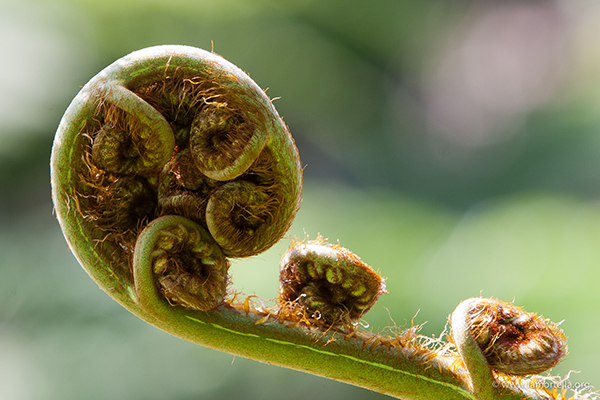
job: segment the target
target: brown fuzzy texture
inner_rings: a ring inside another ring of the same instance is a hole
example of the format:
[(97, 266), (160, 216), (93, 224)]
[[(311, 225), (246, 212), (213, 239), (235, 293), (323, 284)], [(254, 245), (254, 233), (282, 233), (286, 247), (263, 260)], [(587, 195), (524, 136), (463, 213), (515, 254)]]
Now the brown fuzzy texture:
[(109, 260), (113, 268), (112, 272), (126, 282), (131, 282), (131, 257), (138, 233), (148, 220), (154, 218), (157, 202), (156, 191), (147, 176), (120, 175), (110, 172), (98, 166), (93, 157), (93, 144), (100, 134), (102, 126), (106, 120), (100, 115), (107, 111), (111, 118), (115, 117), (115, 111), (108, 112), (104, 104), (98, 108), (99, 114), (97, 118), (88, 122), (84, 128), (83, 135), (85, 139), (81, 162), (81, 168), (77, 173), (79, 180), (75, 187), (75, 196), (76, 210), (91, 229), (92, 240), (96, 242), (97, 249)]
[(95, 166), (105, 171), (119, 175), (136, 175), (151, 176), (156, 174), (162, 167), (161, 163), (164, 157), (159, 146), (159, 141), (155, 140), (160, 133), (154, 132), (147, 126), (143, 124), (135, 117), (122, 110), (116, 105), (103, 103), (98, 111), (99, 123), (98, 129), (90, 135), (92, 139), (91, 158)]
[(160, 288), (164, 295), (172, 304), (203, 311), (209, 311), (219, 306), (225, 298), (228, 281), (228, 274), (229, 264), (216, 244), (203, 238), (202, 228), (192, 229), (180, 225), (161, 232), (161, 236), (152, 252), (152, 260), (154, 273)]
[(522, 309), (509, 303), (493, 299), (483, 299), (469, 312), (468, 326), (478, 345), (492, 368), (499, 372), (514, 375), (527, 375), (541, 373), (557, 365), (567, 353), (567, 342), (565, 334), (556, 324), (535, 314), (526, 312)]
[(170, 162), (165, 165), (159, 177), (158, 184), (158, 211), (159, 215), (180, 215), (199, 223), (206, 227), (206, 206), (211, 192), (224, 183), (215, 181), (201, 174), (192, 161), (187, 148), (177, 152)]
[(207, 211), (207, 219), (211, 219), (209, 227), (214, 237), (228, 255), (238, 257), (245, 257), (260, 253), (273, 245), (289, 227), (280, 223), (282, 213), (281, 206), (285, 192), (280, 177), (280, 173), (274, 168), (275, 163), (267, 147), (248, 170), (236, 180), (214, 191), (210, 197), (210, 205)]
[(229, 108), (233, 105), (229, 102), (211, 103), (200, 109), (192, 122), (189, 145), (192, 156), (199, 167), (206, 171), (221, 170), (236, 162), (245, 152), (250, 140), (258, 127), (250, 121), (250, 117), (239, 109)]
[[(250, 150), (254, 135), (267, 129), (265, 106), (252, 99), (253, 93), (243, 88), (236, 79), (209, 66), (202, 70), (194, 70), (184, 67), (169, 67), (155, 82), (126, 87), (140, 100), (149, 104), (165, 118), (172, 132), (153, 132), (134, 115), (102, 98), (102, 90), (97, 91), (97, 106), (80, 131), (82, 137), (81, 160), (76, 171), (79, 181), (75, 183), (73, 199), (77, 211), (91, 232), (92, 240), (97, 243), (96, 249), (109, 263), (111, 271), (128, 285), (132, 284), (132, 256), (139, 233), (153, 219), (167, 215), (181, 215), (207, 228), (228, 257), (245, 257), (260, 253), (278, 241), (291, 224), (290, 210), (283, 210), (281, 205), (289, 188), (284, 187), (283, 167), (276, 164), (282, 162), (269, 147)], [(196, 263), (187, 256), (170, 254), (177, 261), (169, 268), (178, 272), (157, 279), (167, 297), (180, 299), (172, 302), (192, 307), (195, 300), (185, 299), (185, 290), (196, 298), (202, 281), (200, 269), (186, 266)], [(202, 171), (227, 167), (241, 157), (248, 158), (242, 170), (233, 172), (237, 177), (224, 181), (209, 178)], [(165, 134), (175, 135), (175, 149), (167, 155), (158, 155), (157, 136)]]
[[(190, 140), (191, 130), (202, 131), (203, 127), (218, 134), (207, 138), (213, 146), (204, 145), (210, 149), (214, 158), (222, 157), (227, 158), (231, 152), (230, 148), (232, 143), (238, 143), (235, 152), (242, 150), (241, 143), (245, 143), (256, 125), (262, 125), (266, 122), (261, 118), (262, 110), (252, 102), (246, 101), (247, 93), (240, 89), (234, 89), (221, 83), (228, 80), (238, 81), (232, 76), (228, 76), (208, 68), (204, 73), (197, 71), (190, 71), (183, 68), (176, 68), (170, 75), (166, 74), (163, 80), (147, 85), (131, 89), (137, 94), (161, 113), (171, 124), (176, 137), (176, 143), (178, 147), (185, 147), (191, 144), (194, 148), (194, 140)], [(247, 131), (251, 133), (244, 133), (242, 138), (236, 138), (234, 133)], [(228, 126), (229, 130), (216, 129), (224, 125)], [(200, 158), (207, 157), (204, 153)]]
[(322, 325), (349, 325), (356, 321), (375, 304), (381, 294), (386, 293), (384, 280), (370, 267), (352, 252), (338, 245), (330, 245), (320, 237), (314, 241), (294, 243), (283, 257), (280, 267), (280, 289), (279, 300), (282, 310), (290, 319), (320, 320)]
[[(420, 364), (427, 364), (440, 371), (447, 371), (449, 375), (462, 375), (466, 373), (460, 364), (460, 358), (452, 344), (442, 341), (443, 334), (438, 338), (422, 336), (419, 332), (424, 324), (415, 325), (413, 320), (408, 328), (399, 327), (395, 324), (377, 333), (363, 330), (365, 324), (359, 323), (337, 324), (328, 323), (320, 315), (317, 319), (306, 307), (300, 306), (297, 302), (283, 301), (279, 297), (276, 307), (268, 307), (263, 300), (253, 295), (245, 298), (239, 293), (224, 304), (247, 315), (253, 315), (258, 319), (256, 324), (267, 324), (275, 322), (281, 323), (291, 327), (302, 326), (309, 328), (305, 333), (317, 338), (327, 333), (334, 334), (330, 341), (343, 340), (356, 340), (362, 343), (362, 351), (370, 351), (380, 347), (390, 349), (396, 352), (399, 356)], [(341, 334), (337, 339), (335, 334)]]

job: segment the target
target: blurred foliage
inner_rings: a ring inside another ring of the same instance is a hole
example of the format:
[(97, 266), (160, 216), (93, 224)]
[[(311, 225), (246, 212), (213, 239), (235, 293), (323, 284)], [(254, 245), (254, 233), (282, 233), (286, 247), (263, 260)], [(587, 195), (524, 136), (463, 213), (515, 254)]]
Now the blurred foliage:
[[(350, 248), (385, 276), (390, 291), (365, 318), (375, 332), (391, 325), (425, 324), (423, 334), (440, 335), (448, 315), (460, 300), (480, 294), (504, 299), (562, 323), (569, 340), (570, 356), (552, 372), (564, 375), (573, 369), (572, 381), (600, 386), (600, 345), (595, 338), (600, 327), (599, 297), (600, 181), (600, 48), (597, 44), (600, 6), (583, 1), (507, 2), (454, 0), (298, 1), (86, 0), (0, 0), (0, 48), (5, 62), (0, 63), (0, 393), (1, 399), (119, 399), (282, 398), (386, 398), (357, 388), (211, 351), (173, 338), (132, 317), (98, 289), (73, 259), (52, 215), (48, 179), (48, 162), (54, 131), (71, 98), (88, 79), (117, 58), (142, 47), (161, 44), (186, 44), (216, 51), (248, 72), (269, 93), (294, 135), (305, 167), (304, 203), (289, 237), (314, 237), (319, 233)], [(290, 241), (284, 240), (266, 254), (234, 263), (233, 287), (271, 299), (276, 296), (278, 260)]]

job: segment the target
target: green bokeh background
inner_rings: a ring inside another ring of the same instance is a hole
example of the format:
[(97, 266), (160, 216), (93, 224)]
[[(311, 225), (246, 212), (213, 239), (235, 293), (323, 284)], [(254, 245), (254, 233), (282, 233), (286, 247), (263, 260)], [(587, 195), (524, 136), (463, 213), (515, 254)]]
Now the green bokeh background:
[(215, 51), (248, 72), (273, 98), (296, 140), (305, 169), (304, 204), (288, 237), (264, 254), (234, 263), (233, 284), (237, 289), (269, 299), (276, 297), (278, 263), (291, 238), (322, 235), (351, 249), (386, 277), (389, 292), (364, 318), (373, 330), (428, 321), (421, 332), (439, 336), (451, 311), (463, 299), (481, 294), (510, 301), (562, 324), (569, 338), (570, 356), (552, 372), (563, 376), (572, 370), (571, 381), (600, 387), (600, 341), (596, 340), (600, 322), (600, 46), (600, 6), (588, 1), (456, 1), (410, 0), (282, 1), (0, 0), (0, 399), (16, 399), (352, 399), (387, 398), (359, 388), (215, 352), (169, 336), (129, 314), (96, 287), (70, 253), (52, 213), (48, 163), (53, 134), (66, 107), (82, 85), (106, 65), (133, 50), (157, 44), (185, 44)]

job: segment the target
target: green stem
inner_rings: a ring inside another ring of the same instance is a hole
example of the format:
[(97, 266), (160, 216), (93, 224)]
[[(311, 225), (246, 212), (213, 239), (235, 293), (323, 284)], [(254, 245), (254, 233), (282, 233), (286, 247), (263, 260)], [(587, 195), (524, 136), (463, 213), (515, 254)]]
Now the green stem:
[(300, 326), (290, 326), (273, 318), (261, 321), (262, 317), (254, 312), (247, 313), (224, 305), (213, 311), (201, 312), (173, 307), (161, 293), (156, 284), (152, 263), (152, 256), (163, 232), (170, 227), (191, 223), (182, 217), (162, 217), (144, 230), (138, 239), (134, 256), (134, 277), (136, 284), (135, 290), (137, 303), (128, 306), (135, 309), (138, 305), (146, 314), (146, 320), (177, 336), (201, 345), (259, 361), (312, 373), (360, 386), (405, 399), (426, 399), (433, 395), (442, 398), (456, 398), (475, 399), (469, 392), (461, 388), (462, 381), (455, 375), (440, 368), (432, 368), (435, 363), (422, 364), (418, 359), (412, 360), (400, 351), (377, 346), (366, 348), (364, 339), (345, 339), (343, 334), (334, 332), (324, 333), (317, 330), (310, 331)]
[[(384, 336), (332, 324), (328, 330), (282, 316), (277, 309), (255, 309), (248, 301), (233, 300), (226, 294), (228, 258), (257, 255), (277, 242), (288, 230), (299, 206), (303, 183), (297, 150), (288, 130), (264, 92), (238, 68), (210, 52), (183, 46), (161, 46), (136, 52), (113, 63), (86, 84), (67, 109), (56, 134), (51, 161), (52, 193), (56, 214), (71, 249), (82, 266), (103, 290), (134, 314), (158, 328), (191, 342), (255, 360), (338, 380), (403, 399), (522, 399), (525, 395), (518, 388), (494, 389), (494, 376), (468, 332), (460, 310), (453, 320), (453, 333), (460, 356), (449, 346), (417, 335), (415, 330), (395, 331), (393, 336)], [(327, 258), (333, 284), (343, 263)], [(527, 392), (530, 399), (556, 398), (544, 391)], [(353, 293), (357, 298), (363, 291), (362, 282)], [(366, 310), (373, 304), (366, 302), (359, 310)], [(386, 289), (381, 284), (374, 289), (379, 293)]]
[(462, 359), (469, 374), (470, 386), (477, 399), (484, 400), (490, 400), (500, 398), (498, 392), (494, 387), (494, 378), (490, 367), (487, 361), (476, 342), (472, 334), (468, 322), (468, 315), (477, 299), (470, 299), (461, 302), (452, 315), (452, 335), (458, 351)]

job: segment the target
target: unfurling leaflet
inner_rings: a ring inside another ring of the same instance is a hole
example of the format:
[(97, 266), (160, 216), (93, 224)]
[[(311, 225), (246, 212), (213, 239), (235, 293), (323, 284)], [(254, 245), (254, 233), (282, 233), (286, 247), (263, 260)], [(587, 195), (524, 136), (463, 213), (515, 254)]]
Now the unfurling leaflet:
[(515, 375), (528, 375), (541, 373), (557, 365), (567, 353), (567, 343), (565, 334), (555, 323), (524, 310), (509, 303), (498, 300), (481, 298), (472, 301), (466, 317), (466, 326), (469, 334), (473, 336), (476, 342), (492, 369), (503, 373)]
[[(156, 283), (171, 305), (202, 310), (215, 309), (226, 299), (228, 257), (246, 257), (261, 253), (279, 240), (289, 228), (299, 207), (301, 191), (301, 167), (293, 139), (265, 93), (241, 70), (215, 54), (184, 46), (160, 46), (135, 52), (113, 63), (87, 83), (69, 106), (57, 132), (51, 165), (54, 204), (64, 233), (79, 261), (107, 292), (123, 304), (132, 301), (141, 306), (135, 297), (134, 258), (146, 246), (147, 230), (152, 230), (156, 219), (174, 215), (186, 220), (162, 232), (154, 252), (143, 252), (153, 259)], [(213, 249), (209, 255), (198, 240)]]
[[(209, 311), (219, 306), (224, 300), (227, 288), (229, 263), (216, 243), (206, 229), (188, 219), (177, 216), (165, 216), (154, 220), (140, 233), (137, 243), (145, 245), (136, 246), (133, 260), (134, 268), (140, 268), (140, 265), (149, 261), (151, 265), (156, 284), (165, 297), (172, 304), (204, 311)], [(136, 285), (136, 290), (140, 291), (143, 285)]]
[(387, 293), (384, 280), (374, 270), (348, 249), (327, 243), (320, 237), (313, 241), (293, 243), (283, 257), (280, 266), (280, 288), (279, 301), (282, 307), (282, 312), (286, 312), (291, 319), (309, 320), (319, 325), (346, 325), (356, 321), (374, 305), (383, 293)]
[[(254, 256), (271, 247), (286, 234), (299, 208), (302, 189), (302, 172), (297, 150), (289, 131), (263, 90), (237, 67), (213, 53), (186, 46), (159, 46), (137, 51), (114, 62), (89, 81), (75, 97), (63, 116), (55, 137), (51, 162), (52, 195), (58, 220), (71, 249), (84, 269), (106, 293), (134, 314), (165, 331), (189, 341), (229, 353), (346, 382), (406, 400), (447, 399), (478, 400), (565, 399), (565, 393), (539, 386), (539, 373), (557, 364), (566, 353), (566, 338), (557, 325), (503, 301), (477, 298), (460, 303), (451, 318), (450, 341), (418, 335), (419, 325), (401, 330), (394, 325), (376, 333), (366, 331), (358, 322), (386, 291), (384, 280), (355, 254), (340, 246), (327, 243), (322, 239), (293, 243), (281, 260), (279, 297), (273, 307), (230, 289), (229, 259)], [(599, 398), (589, 391), (585, 400)]]

